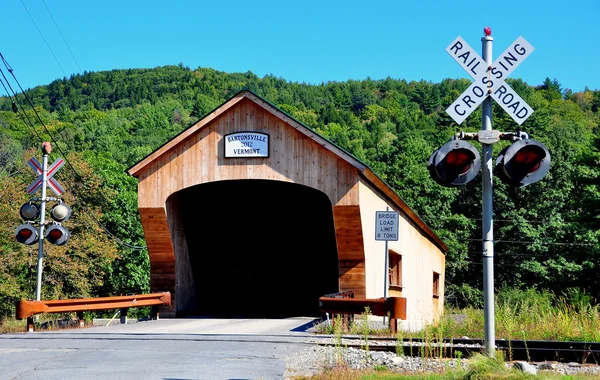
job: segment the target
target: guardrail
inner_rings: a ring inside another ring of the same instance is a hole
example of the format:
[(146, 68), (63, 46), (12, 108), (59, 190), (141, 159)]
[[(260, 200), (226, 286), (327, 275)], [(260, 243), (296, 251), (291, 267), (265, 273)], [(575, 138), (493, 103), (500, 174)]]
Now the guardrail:
[(365, 313), (365, 308), (368, 307), (372, 315), (389, 317), (389, 326), (392, 334), (397, 334), (397, 319), (406, 320), (406, 298), (402, 297), (392, 297), (375, 299), (357, 298), (349, 298), (319, 297), (320, 312), (339, 314), (345, 314), (352, 315)]
[[(76, 312), (81, 326), (83, 321), (83, 311), (91, 311), (117, 309), (121, 309), (121, 321), (126, 320), (127, 310), (132, 307), (158, 306), (163, 305), (171, 306), (171, 296), (170, 292), (162, 292), (158, 293), (108, 297), (57, 300), (31, 301), (23, 300), (16, 302), (16, 319), (20, 320), (27, 317), (27, 331), (33, 331), (33, 316), (37, 314), (48, 313), (65, 313)], [(152, 309), (152, 318), (158, 318), (158, 312), (156, 308)]]

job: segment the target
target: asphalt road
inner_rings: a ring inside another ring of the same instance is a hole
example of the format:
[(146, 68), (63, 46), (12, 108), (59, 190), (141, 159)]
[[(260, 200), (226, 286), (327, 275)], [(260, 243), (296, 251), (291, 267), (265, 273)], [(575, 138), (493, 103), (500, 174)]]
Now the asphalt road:
[(315, 344), (315, 336), (306, 330), (314, 325), (312, 318), (291, 318), (274, 320), (254, 319), (166, 319), (123, 325), (0, 335), (0, 379), (36, 380), (67, 379), (127, 379), (197, 379), (218, 380), (265, 379), (285, 379), (285, 358), (308, 344)]

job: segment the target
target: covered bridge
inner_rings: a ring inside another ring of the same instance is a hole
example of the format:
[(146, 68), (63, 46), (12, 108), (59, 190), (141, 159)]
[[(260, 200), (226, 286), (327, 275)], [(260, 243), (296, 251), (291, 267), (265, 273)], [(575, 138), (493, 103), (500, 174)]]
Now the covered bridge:
[[(407, 297), (407, 322), (419, 323), (433, 321), (443, 310), (445, 245), (399, 196), (362, 162), (254, 93), (243, 90), (129, 169), (128, 173), (138, 178), (139, 210), (150, 257), (152, 291), (171, 291), (174, 303), (169, 310), (161, 310), (161, 316), (183, 316), (188, 315), (265, 317), (318, 316), (318, 297), (340, 291), (353, 291), (355, 297), (378, 298), (384, 295), (384, 275), (389, 274), (389, 295)], [(393, 210), (399, 212), (399, 240), (388, 242), (388, 269), (385, 268), (385, 242), (375, 239), (375, 211)]]

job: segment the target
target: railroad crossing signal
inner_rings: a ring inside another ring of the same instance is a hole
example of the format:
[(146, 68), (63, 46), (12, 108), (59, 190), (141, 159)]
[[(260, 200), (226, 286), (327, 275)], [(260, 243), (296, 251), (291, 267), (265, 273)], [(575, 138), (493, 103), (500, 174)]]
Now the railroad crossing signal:
[[(17, 227), (15, 234), (16, 240), (21, 243), (29, 245), (37, 243), (40, 239), (41, 234), (39, 230), (33, 226), (36, 220), (40, 215), (39, 204), (30, 201), (27, 203), (23, 204), (20, 210), (20, 215), (26, 222)], [(51, 243), (57, 245), (63, 245), (67, 243), (70, 237), (70, 232), (60, 224), (71, 217), (71, 208), (60, 200), (53, 207), (50, 212), (50, 216), (54, 221), (46, 231), (44, 237)]]
[(533, 113), (533, 109), (504, 81), (533, 51), (535, 49), (521, 36), (514, 41), (491, 66), (487, 66), (485, 61), (459, 36), (445, 49), (465, 70), (475, 81), (445, 110), (459, 125), (482, 103), (484, 99), (490, 96), (520, 125)]
[(551, 159), (550, 154), (546, 147), (538, 141), (531, 139), (522, 139), (516, 141), (501, 152), (497, 159), (495, 169), (496, 173), (500, 179), (509, 184), (518, 187), (525, 186), (539, 181), (546, 175), (550, 168)]
[(440, 149), (433, 152), (429, 159), (428, 166), (431, 178), (441, 185), (447, 187), (453, 187), (463, 185), (474, 179), (478, 174), (480, 167), (480, 157), (479, 153), (474, 146), (462, 140), (455, 139), (443, 145)]
[[(43, 249), (44, 237), (51, 243), (57, 245), (65, 245), (70, 237), (69, 231), (60, 224), (71, 216), (71, 209), (59, 199), (47, 197), (45, 192), (49, 186), (58, 197), (64, 193), (62, 186), (51, 177), (64, 165), (65, 161), (61, 158), (57, 159), (52, 165), (48, 166), (48, 157), (52, 149), (50, 142), (43, 142), (41, 148), (43, 155), (43, 163), (41, 164), (34, 157), (28, 161), (28, 165), (37, 173), (39, 177), (25, 190), (30, 194), (41, 188), (41, 197), (32, 199), (21, 207), (20, 215), (26, 222), (18, 226), (15, 234), (16, 240), (21, 243), (31, 245), (38, 242), (36, 301), (41, 301), (41, 287), (43, 263)], [(44, 235), (46, 204), (49, 200), (58, 202), (51, 210), (50, 215), (54, 220)], [(38, 229), (32, 227), (39, 216)]]
[(482, 40), (482, 58), (459, 36), (445, 49), (475, 80), (469, 87), (446, 111), (459, 125), (482, 103), (482, 129), (477, 133), (457, 133), (453, 139), (431, 155), (428, 165), (431, 177), (440, 184), (448, 187), (465, 184), (475, 177), (470, 171), (479, 163), (479, 158), (470, 145), (460, 140), (467, 139), (478, 139), (482, 146), (481, 164), (482, 170), (482, 248), (485, 352), (490, 356), (495, 356), (494, 277), (493, 260), (494, 256), (493, 215), (492, 145), (502, 139), (508, 139), (514, 142), (503, 151), (497, 161), (496, 171), (499, 177), (515, 186), (522, 186), (539, 181), (548, 171), (550, 164), (550, 153), (541, 143), (530, 139), (526, 133), (519, 131), (515, 133), (503, 133), (492, 129), (492, 97), (520, 126), (534, 111), (503, 80), (535, 49), (521, 36), (492, 64), (492, 44), (491, 29), (486, 26)]
[[(63, 195), (64, 190), (60, 184), (52, 177), (65, 163), (65, 162), (62, 158), (58, 158), (55, 162), (48, 167), (47, 180), (48, 185), (53, 191), (57, 196)], [(36, 179), (26, 190), (29, 194), (32, 194), (42, 186), (42, 166), (37, 159), (33, 157), (28, 161), (28, 165), (39, 175)]]
[(27, 222), (17, 227), (16, 234), (16, 238), (18, 242), (28, 245), (32, 245), (38, 242), (39, 238), (38, 230), (33, 226), (32, 222)]

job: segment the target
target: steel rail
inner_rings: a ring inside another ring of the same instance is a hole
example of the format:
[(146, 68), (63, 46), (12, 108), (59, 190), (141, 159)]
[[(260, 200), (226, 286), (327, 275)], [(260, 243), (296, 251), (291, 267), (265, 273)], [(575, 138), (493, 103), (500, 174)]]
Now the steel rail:
[[(582, 364), (600, 364), (600, 342), (554, 341), (532, 340), (496, 340), (496, 349), (504, 352), (507, 360), (521, 360), (533, 362), (555, 361), (565, 363), (572, 362)], [(408, 338), (400, 339), (389, 337), (368, 337), (369, 350), (378, 351), (398, 352), (401, 348), (404, 355), (411, 356), (421, 356), (425, 354), (432, 357), (455, 357), (457, 352), (461, 352), (462, 357), (468, 357), (476, 353), (484, 353), (484, 339), (446, 338), (439, 340), (425, 340), (418, 338)], [(343, 336), (342, 347), (364, 348), (363, 338), (354, 336)], [(320, 345), (334, 345), (337, 343), (325, 342), (319, 342)]]

